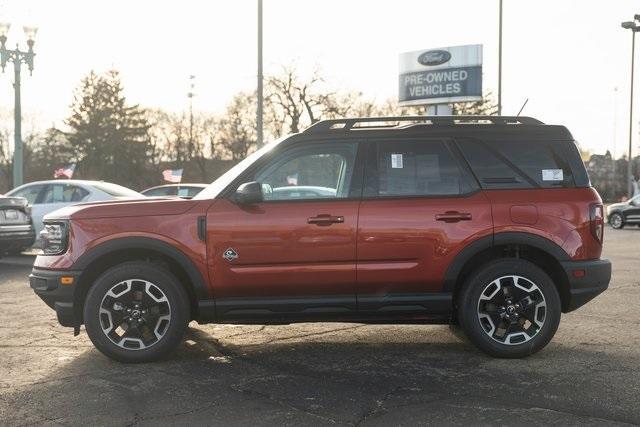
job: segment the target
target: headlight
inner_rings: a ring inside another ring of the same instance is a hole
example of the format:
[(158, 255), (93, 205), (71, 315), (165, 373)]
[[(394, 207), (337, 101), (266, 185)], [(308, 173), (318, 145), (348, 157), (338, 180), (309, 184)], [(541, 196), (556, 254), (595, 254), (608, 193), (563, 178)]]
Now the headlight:
[(45, 223), (44, 228), (40, 233), (40, 237), (42, 241), (44, 255), (59, 255), (66, 252), (68, 239), (68, 223), (59, 222), (57, 223)]

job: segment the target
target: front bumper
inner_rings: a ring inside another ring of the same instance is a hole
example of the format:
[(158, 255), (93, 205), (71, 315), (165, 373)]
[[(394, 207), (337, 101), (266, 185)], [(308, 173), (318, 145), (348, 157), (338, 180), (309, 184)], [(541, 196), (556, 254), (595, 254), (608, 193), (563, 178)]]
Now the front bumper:
[[(63, 326), (71, 327), (79, 325), (79, 318), (76, 314), (74, 306), (74, 292), (80, 275), (80, 271), (60, 270), (49, 270), (33, 268), (32, 272), (29, 277), (30, 286), (39, 297), (50, 307), (55, 310), (59, 323)], [(62, 277), (73, 277), (73, 284), (64, 285), (60, 282)]]
[(28, 224), (29, 225), (0, 225), (0, 251), (10, 251), (24, 249), (29, 247), (35, 242), (35, 232), (32, 225)]
[(565, 271), (569, 284), (569, 291), (563, 305), (563, 312), (570, 312), (580, 307), (588, 302), (607, 289), (611, 278), (611, 262), (608, 260), (599, 260), (579, 261), (572, 261), (560, 262)]

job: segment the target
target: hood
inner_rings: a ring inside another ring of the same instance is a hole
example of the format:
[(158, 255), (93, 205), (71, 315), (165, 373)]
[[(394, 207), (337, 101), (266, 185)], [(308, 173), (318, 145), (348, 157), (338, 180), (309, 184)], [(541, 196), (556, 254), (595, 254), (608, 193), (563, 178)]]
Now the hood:
[(619, 209), (628, 206), (628, 203), (626, 202), (621, 202), (617, 203), (614, 203), (607, 206), (607, 210), (608, 212), (614, 209)]
[(145, 198), (143, 199), (125, 199), (96, 202), (92, 202), (82, 203), (62, 208), (44, 216), (44, 220), (79, 219), (118, 218), (148, 216), (179, 215), (186, 212), (195, 205), (194, 201), (174, 198)]

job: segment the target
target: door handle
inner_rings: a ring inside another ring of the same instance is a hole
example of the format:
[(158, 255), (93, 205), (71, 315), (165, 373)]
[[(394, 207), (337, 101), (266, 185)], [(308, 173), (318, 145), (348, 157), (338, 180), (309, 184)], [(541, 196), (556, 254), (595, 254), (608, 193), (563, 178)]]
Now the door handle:
[(455, 211), (447, 211), (447, 212), (435, 215), (435, 219), (438, 221), (443, 221), (447, 223), (453, 223), (455, 222), (471, 220), (473, 216), (469, 213), (462, 213)]
[(330, 225), (334, 223), (344, 223), (344, 216), (334, 216), (326, 214), (321, 214), (314, 217), (307, 218), (307, 224), (326, 225)]

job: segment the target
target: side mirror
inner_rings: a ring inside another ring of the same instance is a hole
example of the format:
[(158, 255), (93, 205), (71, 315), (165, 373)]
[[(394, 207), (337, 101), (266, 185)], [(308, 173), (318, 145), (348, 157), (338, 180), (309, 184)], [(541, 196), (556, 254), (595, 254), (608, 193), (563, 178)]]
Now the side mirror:
[(234, 199), (237, 204), (243, 205), (247, 205), (259, 203), (263, 201), (262, 187), (260, 183), (253, 181), (251, 182), (243, 183), (236, 190)]

